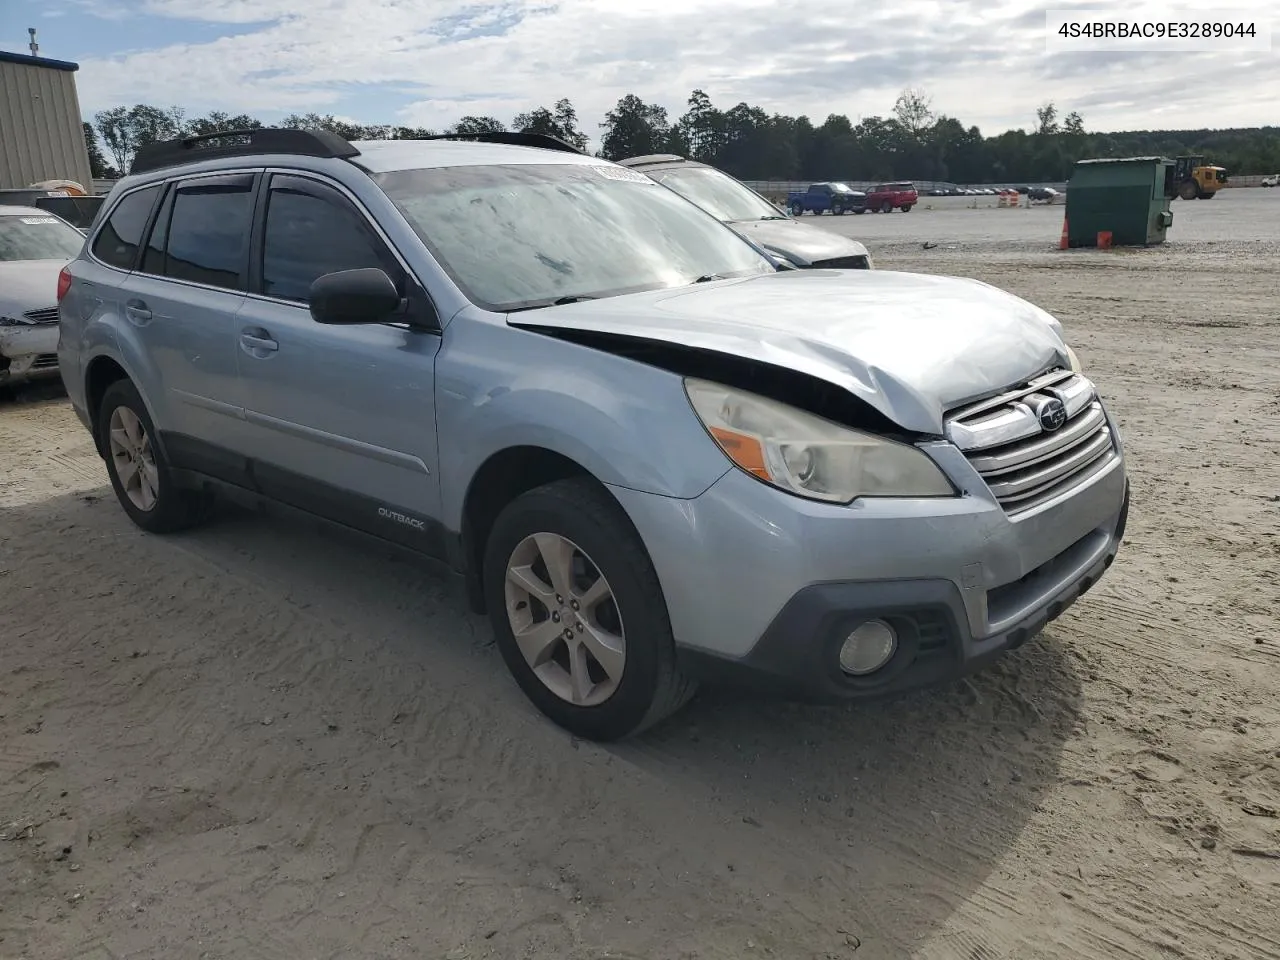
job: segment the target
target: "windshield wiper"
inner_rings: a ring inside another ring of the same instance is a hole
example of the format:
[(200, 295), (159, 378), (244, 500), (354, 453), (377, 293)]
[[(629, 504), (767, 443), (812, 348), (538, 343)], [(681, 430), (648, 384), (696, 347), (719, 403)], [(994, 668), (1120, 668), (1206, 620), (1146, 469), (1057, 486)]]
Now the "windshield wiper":
[(716, 274), (705, 274), (693, 280), (692, 283), (698, 284), (699, 283), (703, 283), (725, 279), (724, 277)]
[(790, 218), (780, 215), (764, 215), (758, 218), (761, 221), (770, 221), (785, 220)]
[(553, 300), (541, 301), (510, 308), (507, 312), (518, 312), (545, 308), (551, 306), (567, 305), (573, 303), (598, 299), (596, 296), (586, 295), (568, 295)]

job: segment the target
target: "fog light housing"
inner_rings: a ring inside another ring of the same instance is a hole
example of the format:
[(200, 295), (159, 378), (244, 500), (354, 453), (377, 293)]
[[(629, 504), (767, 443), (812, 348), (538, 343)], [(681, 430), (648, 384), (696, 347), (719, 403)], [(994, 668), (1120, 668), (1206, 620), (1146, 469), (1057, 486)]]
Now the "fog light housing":
[(872, 620), (860, 625), (849, 634), (840, 650), (839, 661), (842, 671), (852, 676), (865, 676), (882, 668), (891, 660), (898, 648), (898, 635), (891, 625), (881, 620)]

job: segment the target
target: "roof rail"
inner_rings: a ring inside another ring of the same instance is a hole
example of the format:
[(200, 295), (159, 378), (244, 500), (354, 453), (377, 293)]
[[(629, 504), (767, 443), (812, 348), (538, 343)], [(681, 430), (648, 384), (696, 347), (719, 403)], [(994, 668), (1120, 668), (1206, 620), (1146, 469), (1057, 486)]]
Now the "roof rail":
[(662, 162), (683, 161), (687, 158), (673, 154), (653, 154), (648, 155), (632, 157), (617, 161), (620, 165), (629, 167)]
[(556, 136), (531, 132), (493, 131), (478, 133), (449, 133), (432, 135), (421, 139), (432, 140), (457, 140), (533, 147), (585, 155), (584, 151)]
[(260, 128), (229, 131), (150, 143), (139, 147), (129, 173), (135, 174), (164, 167), (226, 157), (260, 154), (287, 154), (316, 157), (348, 159), (359, 155), (360, 151), (348, 141), (330, 131), (276, 128)]

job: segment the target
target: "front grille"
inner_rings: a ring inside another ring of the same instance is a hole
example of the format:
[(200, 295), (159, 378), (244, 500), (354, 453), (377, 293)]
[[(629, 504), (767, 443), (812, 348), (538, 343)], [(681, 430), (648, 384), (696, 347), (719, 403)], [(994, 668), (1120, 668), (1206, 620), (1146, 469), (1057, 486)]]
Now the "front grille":
[(816, 261), (811, 266), (816, 269), (869, 269), (869, 257), (862, 255), (852, 255)]
[(1094, 385), (1083, 377), (1059, 369), (1020, 388), (952, 413), (947, 424), (948, 438), (960, 448), (1008, 514), (1024, 513), (1090, 480), (1107, 469), (1119, 454)]
[(53, 368), (58, 366), (58, 358), (56, 354), (42, 354), (37, 356), (31, 365), (31, 369), (46, 369)]
[(48, 324), (57, 323), (59, 318), (59, 312), (57, 306), (24, 312), (24, 316), (29, 323), (34, 324)]

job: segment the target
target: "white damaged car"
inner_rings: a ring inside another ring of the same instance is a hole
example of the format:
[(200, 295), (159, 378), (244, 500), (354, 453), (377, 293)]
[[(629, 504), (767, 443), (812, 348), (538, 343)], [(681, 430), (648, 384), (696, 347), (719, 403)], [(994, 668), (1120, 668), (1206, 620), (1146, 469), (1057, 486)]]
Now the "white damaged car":
[(81, 232), (60, 218), (34, 207), (0, 205), (0, 386), (14, 385), (45, 377), (57, 377), (59, 273), (70, 260), (79, 254), (85, 239)]

